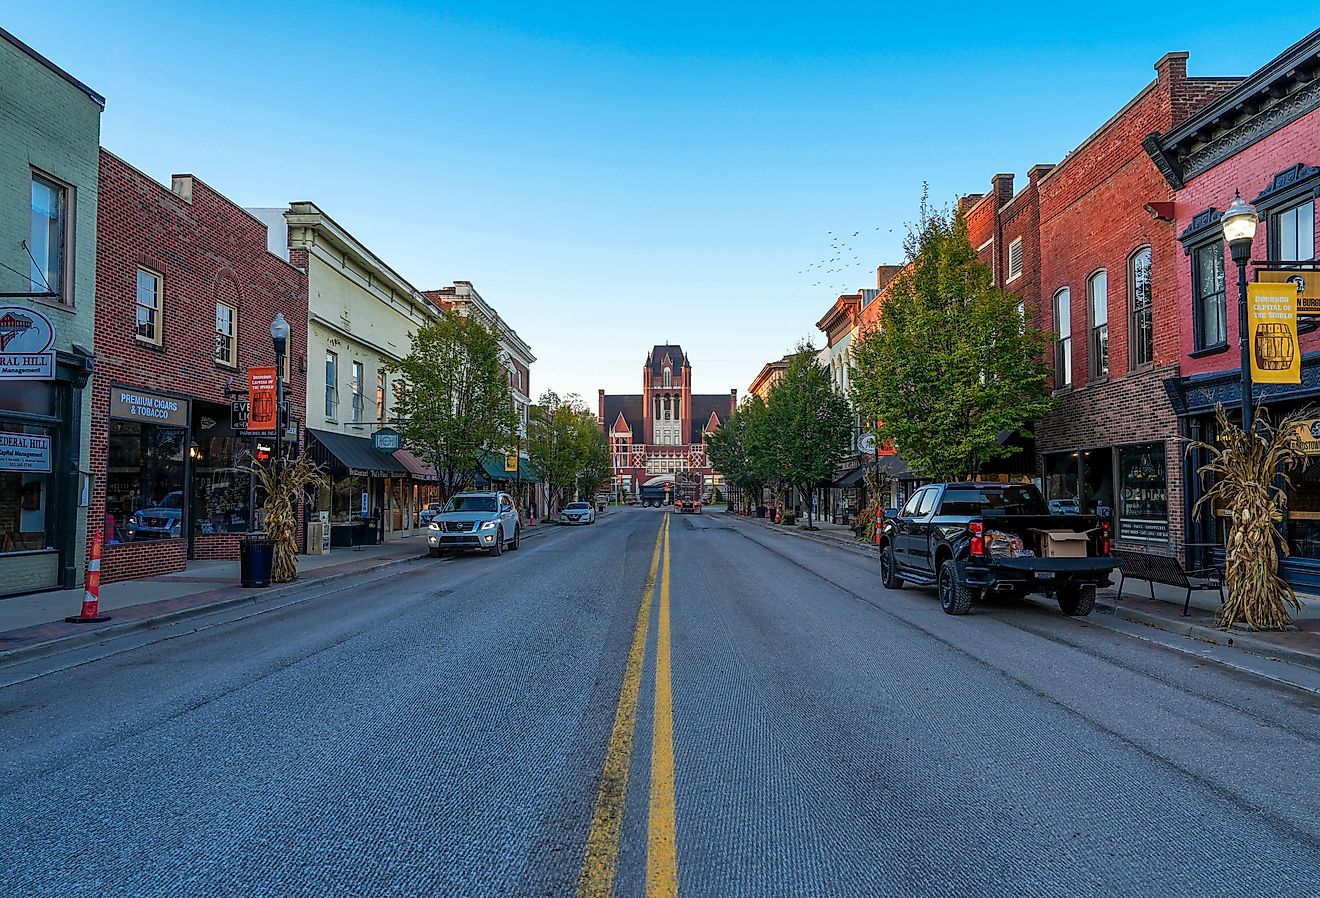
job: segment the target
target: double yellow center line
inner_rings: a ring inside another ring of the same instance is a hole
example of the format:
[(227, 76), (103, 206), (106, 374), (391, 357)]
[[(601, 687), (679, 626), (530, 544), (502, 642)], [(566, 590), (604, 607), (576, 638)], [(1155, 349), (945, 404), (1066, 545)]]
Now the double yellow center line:
[(634, 629), (577, 888), (577, 898), (610, 898), (614, 887), (636, 723), (636, 714), (657, 574), (661, 573), (654, 689), (654, 707), (646, 878), (646, 898), (672, 898), (677, 895), (677, 868), (675, 775), (673, 744), (670, 636), (670, 571), (669, 528), (670, 516), (667, 512), (659, 529)]

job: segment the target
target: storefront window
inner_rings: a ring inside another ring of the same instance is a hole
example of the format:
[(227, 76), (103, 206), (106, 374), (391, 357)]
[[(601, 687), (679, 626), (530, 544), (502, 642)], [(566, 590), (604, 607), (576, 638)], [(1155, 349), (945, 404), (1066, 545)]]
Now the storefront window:
[(53, 549), (51, 536), (49, 498), (51, 476), (52, 444), (49, 428), (11, 423), (0, 423), (0, 552), (7, 553)]
[(198, 440), (190, 450), (193, 456), (193, 531), (200, 534), (246, 532), (251, 529), (251, 475), (240, 467), (249, 462), (247, 440), (234, 437), (212, 437)]
[(362, 496), (368, 492), (368, 478), (361, 476), (349, 476), (334, 479), (331, 500), (331, 520), (335, 523), (347, 523), (362, 517)]
[(1127, 541), (1168, 543), (1169, 538), (1168, 526), (1167, 481), (1164, 446), (1161, 442), (1117, 447), (1120, 492), (1118, 509), (1117, 538)]
[(1312, 464), (1299, 475), (1292, 475), (1292, 489), (1288, 495), (1288, 512), (1287, 535), (1290, 554), (1297, 558), (1320, 559), (1320, 465)]
[(186, 429), (112, 419), (110, 426), (108, 467), (106, 490), (106, 539), (113, 533), (116, 541), (134, 541), (180, 537), (184, 504), (184, 452), (188, 442)]
[(1113, 462), (1113, 450), (1109, 447), (1086, 450), (1082, 454), (1082, 472), (1084, 488), (1084, 494), (1082, 498), (1082, 511), (1089, 514), (1095, 514), (1103, 519), (1112, 523), (1114, 516)]
[(1043, 490), (1051, 513), (1056, 514), (1078, 513), (1080, 509), (1078, 483), (1078, 452), (1065, 452), (1044, 455), (1044, 477)]

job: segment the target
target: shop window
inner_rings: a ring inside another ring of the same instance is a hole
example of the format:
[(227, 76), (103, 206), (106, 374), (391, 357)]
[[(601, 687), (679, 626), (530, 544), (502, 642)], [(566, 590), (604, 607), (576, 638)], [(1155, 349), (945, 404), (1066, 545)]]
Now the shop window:
[(1143, 247), (1129, 258), (1129, 338), (1130, 368), (1136, 369), (1153, 363), (1153, 303), (1151, 273), (1152, 265), (1152, 252), (1150, 247)]
[(1269, 250), (1271, 261), (1311, 261), (1315, 256), (1315, 204), (1313, 199), (1269, 215)]
[(51, 474), (53, 454), (51, 430), (43, 427), (6, 422), (0, 424), (0, 552), (9, 553), (52, 549), (51, 527), (53, 510), (50, 505)]
[(338, 372), (337, 365), (338, 361), (337, 354), (331, 351), (327, 351), (325, 365), (325, 417), (332, 420), (337, 419), (338, 403)]
[(30, 288), (32, 292), (52, 294), (49, 298), (59, 302), (71, 301), (65, 290), (68, 223), (68, 188), (47, 177), (33, 172), (31, 176), (30, 203), (30, 226), (28, 250), (31, 254), (30, 267)]
[(200, 534), (249, 532), (252, 521), (251, 476), (242, 468), (247, 452), (247, 441), (233, 437), (211, 437), (202, 439), (189, 448), (192, 459), (193, 530)]
[(364, 417), (365, 399), (363, 392), (364, 386), (364, 364), (355, 360), (352, 364), (351, 394), (352, 398), (352, 423), (361, 423)]
[(1121, 446), (1116, 449), (1119, 484), (1116, 536), (1124, 541), (1168, 543), (1169, 538), (1165, 450), (1162, 442)]
[(188, 442), (186, 429), (112, 419), (110, 426), (106, 496), (106, 524), (107, 542), (112, 532), (117, 541), (141, 541), (179, 537), (182, 531), (184, 506), (184, 452)]
[(162, 341), (161, 324), (162, 279), (160, 275), (148, 270), (139, 268), (136, 273), (136, 336), (138, 340), (160, 346)]
[(1043, 458), (1044, 469), (1043, 490), (1050, 512), (1056, 514), (1078, 513), (1080, 509), (1079, 480), (1079, 453), (1075, 452), (1045, 454)]
[(224, 303), (216, 302), (215, 337), (215, 357), (216, 361), (227, 366), (236, 367), (236, 322), (237, 312), (235, 308)]
[(1069, 288), (1065, 287), (1056, 292), (1053, 302), (1055, 329), (1056, 335), (1054, 353), (1055, 384), (1056, 390), (1070, 386), (1072, 382), (1071, 309)]
[(1300, 475), (1292, 475), (1292, 487), (1288, 495), (1288, 517), (1286, 531), (1290, 553), (1293, 557), (1314, 560), (1320, 559), (1320, 465), (1309, 465)]
[(1102, 270), (1091, 276), (1087, 283), (1088, 305), (1090, 320), (1089, 371), (1091, 379), (1101, 379), (1107, 377), (1109, 372), (1107, 315), (1108, 309), (1107, 286), (1107, 272)]
[(1192, 253), (1195, 349), (1200, 350), (1225, 344), (1227, 339), (1227, 319), (1224, 250), (1222, 241), (1215, 241), (1195, 249)]

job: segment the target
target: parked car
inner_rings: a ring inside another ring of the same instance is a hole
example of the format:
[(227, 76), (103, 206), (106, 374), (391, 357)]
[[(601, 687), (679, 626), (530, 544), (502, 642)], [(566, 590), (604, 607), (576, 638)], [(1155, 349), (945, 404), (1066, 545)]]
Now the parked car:
[(501, 555), (504, 549), (517, 550), (520, 544), (520, 520), (512, 499), (507, 493), (490, 491), (461, 493), (452, 497), (439, 513), (435, 514), (428, 525), (428, 552), (433, 557), (438, 557), (448, 551), (467, 550), (483, 550), (494, 556)]
[(176, 538), (181, 537), (181, 523), (183, 504), (183, 492), (174, 491), (167, 494), (154, 506), (138, 510), (131, 514), (125, 526), (126, 533), (129, 540)]
[(927, 485), (916, 492), (901, 511), (886, 510), (880, 543), (883, 586), (896, 590), (906, 583), (936, 585), (944, 612), (953, 615), (967, 614), (973, 601), (990, 592), (1024, 595), (1030, 593), (1053, 594), (1065, 615), (1088, 615), (1094, 608), (1096, 587), (1110, 585), (1110, 573), (1120, 565), (1120, 560), (1111, 556), (1108, 523), (1093, 515), (1052, 515), (1040, 491), (1032, 484), (952, 483)]
[(596, 519), (596, 513), (590, 504), (586, 502), (572, 502), (565, 505), (561, 513), (561, 520), (567, 524), (594, 524)]
[(422, 524), (428, 525), (435, 516), (440, 513), (443, 507), (441, 502), (432, 502), (427, 504), (419, 511), (419, 516)]
[(1049, 500), (1048, 505), (1050, 514), (1079, 514), (1081, 510), (1079, 500), (1075, 498), (1057, 498)]

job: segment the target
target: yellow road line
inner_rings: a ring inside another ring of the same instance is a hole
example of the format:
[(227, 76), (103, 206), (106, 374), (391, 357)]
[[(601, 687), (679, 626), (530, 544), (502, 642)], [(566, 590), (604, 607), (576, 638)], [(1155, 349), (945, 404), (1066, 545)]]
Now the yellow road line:
[(673, 745), (670, 635), (670, 562), (669, 517), (665, 514), (663, 567), (658, 617), (655, 674), (655, 692), (646, 884), (646, 898), (674, 898), (678, 892), (677, 871), (675, 768)]
[(590, 829), (576, 892), (577, 898), (610, 898), (613, 892), (635, 727), (637, 705), (645, 654), (645, 646), (655, 582), (666, 528), (662, 526), (658, 532), (632, 639)]

